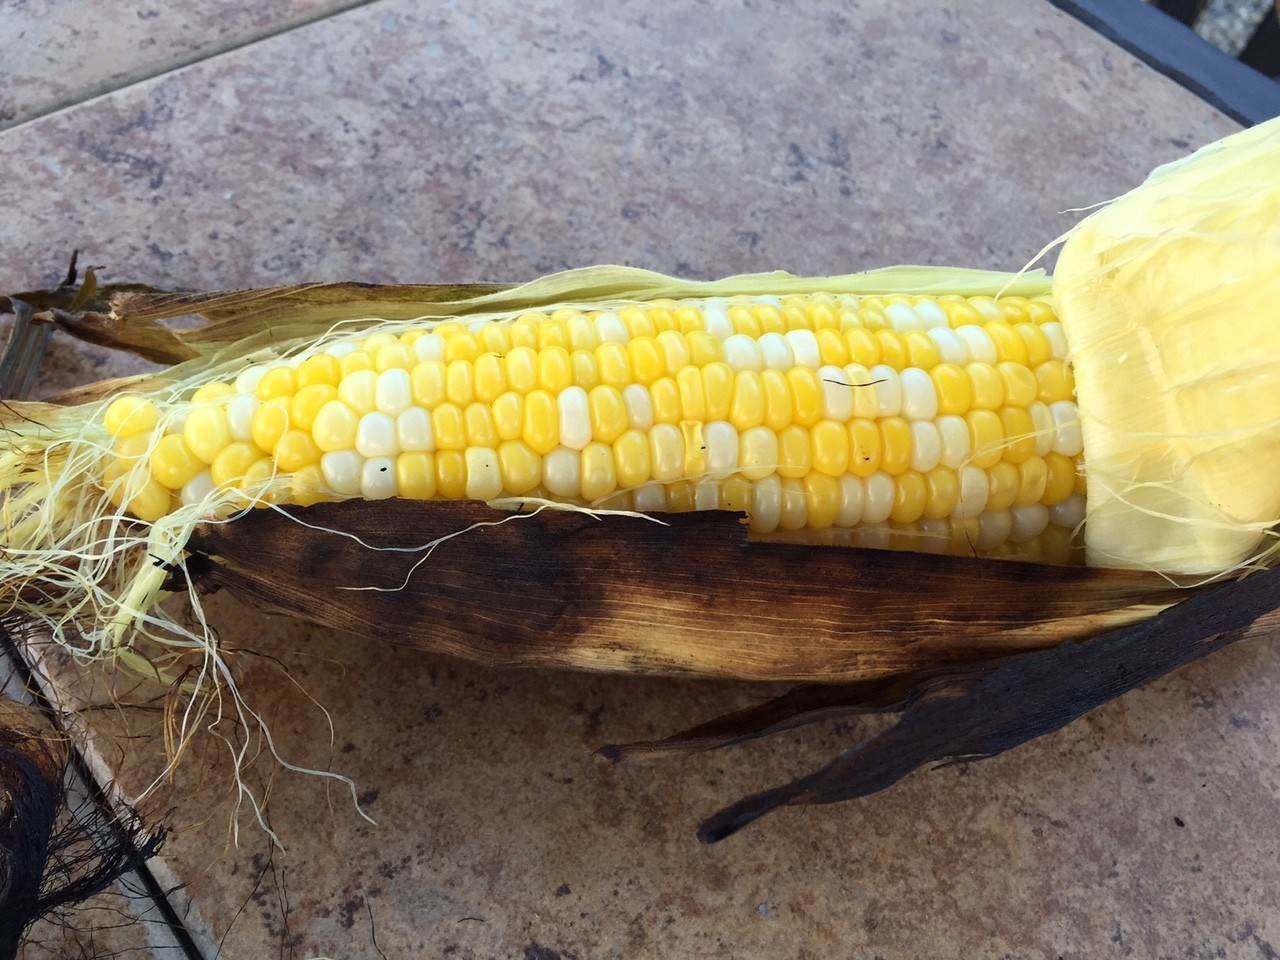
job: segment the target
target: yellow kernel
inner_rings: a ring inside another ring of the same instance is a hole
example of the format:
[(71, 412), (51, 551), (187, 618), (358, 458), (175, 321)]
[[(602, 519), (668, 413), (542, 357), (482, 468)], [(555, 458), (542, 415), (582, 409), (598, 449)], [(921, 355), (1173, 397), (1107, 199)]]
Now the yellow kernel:
[(1024, 408), (1005, 406), (999, 413), (1005, 440), (1003, 458), (1013, 464), (1019, 464), (1034, 455), (1036, 443), (1035, 432), (1036, 428), (1028, 410)]
[(677, 372), (675, 381), (679, 389), (681, 415), (684, 418), (697, 421), (706, 421), (706, 402), (705, 385), (700, 369), (694, 366), (687, 366)]
[(299, 429), (312, 430), (320, 410), (331, 401), (337, 401), (338, 391), (336, 387), (327, 383), (314, 383), (300, 388), (293, 396), (289, 406), (291, 425)]
[(712, 362), (724, 359), (723, 344), (713, 335), (703, 330), (698, 330), (686, 334), (686, 340), (690, 349), (691, 363), (695, 366), (700, 367)]
[(690, 420), (682, 420), (679, 425), (683, 439), (683, 447), (685, 454), (683, 473), (686, 477), (699, 477), (708, 470), (707, 456), (707, 446), (704, 436), (704, 424), (698, 421)]
[(220, 486), (240, 485), (251, 467), (260, 461), (268, 461), (263, 452), (254, 444), (243, 442), (234, 442), (225, 447), (214, 460), (210, 467), (210, 472), (214, 483)]
[(326, 492), (323, 474), (318, 463), (310, 463), (301, 467), (289, 477), (289, 502), (305, 507), (330, 499), (330, 495)]
[(1019, 477), (1018, 489), (1014, 502), (1015, 507), (1042, 503), (1047, 487), (1048, 474), (1046, 460), (1037, 456), (1031, 456), (1017, 466)]
[(784, 373), (791, 393), (792, 406), (791, 417), (792, 422), (803, 427), (810, 427), (821, 418), (823, 407), (823, 390), (817, 371), (804, 367), (793, 367)]
[(519, 440), (508, 440), (501, 443), (498, 448), (498, 466), (504, 490), (513, 495), (523, 495), (534, 489), (541, 482), (542, 460), (528, 445)]
[(600, 382), (598, 372), (593, 354), (585, 350), (575, 350), (570, 355), (572, 384), (589, 390)]
[(805, 428), (794, 424), (783, 429), (779, 434), (779, 464), (777, 472), (784, 478), (802, 478), (812, 470), (810, 431)]
[(1041, 502), (1048, 506), (1053, 506), (1063, 502), (1075, 491), (1077, 469), (1074, 459), (1052, 451), (1043, 458), (1046, 466), (1046, 483)]
[(661, 351), (653, 338), (645, 336), (638, 336), (627, 343), (627, 350), (635, 381), (647, 385), (668, 373)]
[(375, 356), (378, 350), (385, 346), (399, 342), (396, 337), (388, 331), (379, 331), (381, 332), (372, 333), (365, 337), (360, 347), (367, 352), (371, 357)]
[(475, 398), (481, 402), (490, 403), (507, 390), (507, 383), (505, 369), (502, 359), (493, 353), (483, 353), (475, 362), (473, 373)]
[(615, 473), (618, 486), (624, 489), (634, 488), (649, 481), (651, 474), (651, 456), (648, 436), (640, 430), (628, 429), (614, 441), (613, 450)]
[(731, 404), (728, 419), (740, 432), (763, 424), (765, 404), (763, 381), (760, 373), (748, 369), (737, 373), (735, 377)]
[(945, 467), (937, 467), (924, 474), (926, 501), (923, 514), (926, 518), (937, 519), (950, 517), (957, 505), (960, 491), (958, 477), (954, 471)]
[(235, 389), (231, 384), (220, 382), (213, 382), (205, 385), (196, 390), (191, 399), (192, 404), (199, 404), (217, 400), (235, 394)]
[(824, 365), (842, 366), (850, 362), (850, 351), (845, 339), (838, 329), (828, 328), (817, 329), (815, 335), (819, 349), (821, 361)]
[(510, 324), (495, 321), (485, 324), (481, 329), (478, 335), (481, 347), (486, 351), (502, 357), (513, 345), (510, 338)]
[(151, 431), (159, 422), (159, 411), (151, 401), (132, 395), (126, 395), (118, 398), (109, 405), (104, 415), (104, 426), (113, 439), (121, 439)]
[(296, 381), (293, 369), (286, 366), (278, 366), (267, 370), (259, 381), (256, 390), (257, 397), (264, 402), (280, 397), (291, 397), (296, 390)]
[(763, 331), (759, 320), (749, 306), (738, 304), (729, 307), (728, 312), (729, 319), (735, 333), (746, 335), (755, 339), (759, 337)]
[(912, 439), (908, 421), (900, 416), (891, 416), (880, 419), (876, 424), (881, 435), (881, 457), (880, 470), (895, 477), (908, 469), (912, 458)]
[(311, 464), (318, 463), (321, 456), (321, 451), (310, 434), (300, 430), (290, 429), (284, 433), (274, 449), (273, 454), (277, 466), (284, 472), (296, 472)]
[(1028, 358), (1026, 345), (1023, 340), (1013, 328), (1004, 322), (986, 323), (983, 327), (995, 344), (999, 361), (1009, 361), (1026, 366)]
[(408, 452), (399, 454), (396, 461), (396, 478), (398, 495), (404, 499), (425, 500), (433, 498), (437, 491), (437, 479), (434, 454), (422, 452)]
[(675, 305), (675, 301), (653, 301), (648, 312), (657, 334), (668, 331), (680, 332), (680, 324), (670, 307)]
[(783, 306), (783, 315), (786, 322), (788, 331), (803, 329), (813, 330), (813, 322), (802, 306), (798, 303), (788, 303)]
[(441, 450), (461, 451), (467, 446), (466, 437), (466, 424), (462, 409), (455, 404), (444, 402), (431, 411), (433, 434), (436, 447)]
[(258, 458), (248, 465), (241, 474), (236, 488), (247, 491), (258, 501), (254, 505), (260, 507), (272, 502), (279, 502), (281, 492), (277, 486), (267, 487), (277, 475), (277, 469), (274, 461), (253, 447)]
[(704, 319), (701, 311), (695, 308), (686, 306), (675, 309), (674, 314), (679, 330), (686, 335), (694, 331), (704, 330)]
[(485, 404), (474, 402), (466, 406), (464, 413), (465, 430), (469, 447), (486, 447), (494, 450), (499, 443), (499, 439), (491, 407)]
[(622, 394), (618, 389), (607, 386), (597, 386), (590, 389), (588, 393), (589, 412), (594, 438), (605, 443), (613, 443), (628, 428), (628, 414)]
[(470, 403), (475, 399), (474, 378), (474, 363), (463, 360), (456, 360), (446, 364), (445, 381), (445, 397), (447, 401), (462, 406)]
[(965, 372), (970, 382), (972, 407), (981, 410), (996, 410), (1004, 405), (1004, 382), (995, 366), (980, 362), (971, 362), (965, 366)]
[(411, 346), (418, 340), (425, 335), (426, 331), (420, 328), (415, 328), (406, 331), (399, 335), (399, 341), (407, 346)]
[(731, 512), (747, 513), (750, 506), (752, 494), (752, 484), (747, 478), (741, 475), (732, 475), (721, 483), (719, 509)]
[(163, 485), (172, 490), (178, 490), (204, 469), (205, 465), (190, 449), (182, 435), (171, 434), (161, 438), (156, 444), (150, 455), (150, 464), (153, 477)]
[(1027, 407), (1036, 400), (1039, 392), (1039, 384), (1034, 374), (1028, 367), (1015, 363), (1005, 361), (998, 364), (996, 368), (1004, 388), (1004, 404), (1013, 407)]
[(410, 373), (411, 392), (415, 404), (429, 410), (445, 401), (445, 387), (446, 367), (443, 361), (431, 360), (417, 364)]
[(974, 409), (963, 416), (969, 428), (971, 452), (970, 461), (973, 465), (987, 469), (996, 465), (1002, 459), (1004, 435), (1001, 418), (996, 412), (984, 409)]
[(394, 342), (379, 348), (374, 356), (374, 368), (378, 373), (391, 369), (400, 369), (409, 370), (414, 364), (415, 360), (412, 350), (401, 342)]
[(672, 330), (668, 330), (658, 334), (656, 338), (656, 345), (662, 357), (665, 370), (671, 372), (677, 371), (691, 362), (692, 354), (685, 337), (680, 333)]
[[(203, 407), (192, 411), (188, 416), (182, 434), (190, 451), (205, 463), (211, 463), (217, 455), (232, 439), (228, 417), (225, 407)], [(262, 411), (275, 411), (281, 420), (287, 421), (287, 410), (277, 404), (287, 404), (287, 399), (272, 403), (263, 404), (255, 414), (253, 424), (256, 431), (259, 416), (270, 416)]]
[(443, 498), (454, 500), (462, 499), (466, 496), (467, 478), (466, 457), (462, 449), (439, 451), (435, 456), (437, 490)]
[(529, 318), (540, 317), (546, 319), (542, 314), (523, 314), (512, 323), (509, 332), (512, 349), (523, 348), (536, 349), (538, 344), (538, 328), (541, 321)]
[(620, 389), (632, 383), (632, 374), (629, 356), (625, 346), (615, 342), (604, 342), (595, 349), (595, 358), (600, 383)]
[[(551, 319), (538, 325), (538, 348), (540, 352), (550, 347), (559, 347), (567, 349), (569, 342), (568, 331), (566, 325), (563, 321), (563, 316), (558, 317), (554, 315)], [(556, 314), (561, 314), (561, 311), (556, 311)]]
[(318, 354), (305, 360), (300, 364), (295, 372), (296, 383), (299, 390), (309, 386), (322, 385), (337, 386), (342, 376), (342, 368), (338, 359), (328, 354)]
[(894, 497), (889, 519), (897, 523), (914, 523), (922, 517), (927, 503), (927, 487), (924, 477), (917, 471), (908, 470), (894, 477)]
[(338, 397), (358, 415), (372, 412), (375, 408), (378, 374), (372, 370), (360, 370), (344, 377), (338, 387)]
[(849, 472), (859, 477), (867, 477), (879, 470), (882, 458), (883, 439), (875, 420), (858, 418), (849, 421), (847, 427), (850, 439), (850, 461)]
[(563, 346), (553, 345), (540, 350), (538, 354), (538, 386), (553, 394), (557, 394), (572, 385), (573, 381), (569, 353)]
[(655, 327), (646, 310), (642, 307), (634, 306), (618, 310), (618, 315), (623, 321), (632, 337), (645, 337), (652, 338), (657, 332)]
[(951, 327), (955, 328), (965, 325), (981, 325), (984, 321), (982, 315), (966, 300), (939, 299), (939, 304), (947, 315)]
[(670, 377), (664, 377), (655, 381), (649, 388), (654, 423), (678, 423), (682, 416), (681, 392), (676, 380)]
[(770, 369), (760, 372), (761, 380), (764, 391), (764, 425), (777, 432), (791, 424), (793, 417), (793, 405), (791, 389), (785, 374), (781, 371)]
[(504, 357), (507, 379), (511, 389), (524, 395), (538, 387), (539, 354), (531, 348), (524, 346), (515, 346)]
[(589, 317), (581, 313), (576, 313), (566, 321), (566, 329), (569, 347), (571, 351), (583, 350), (594, 351), (600, 343), (596, 326)]
[(881, 353), (881, 363), (888, 365), (898, 372), (908, 366), (908, 352), (903, 336), (895, 330), (889, 329), (883, 329), (875, 332), (875, 337)]
[(988, 296), (975, 296), (969, 298), (969, 303), (981, 317), (984, 324), (997, 323), (1004, 325), (1004, 314), (995, 298)]
[(682, 432), (673, 424), (657, 424), (648, 431), (651, 470), (653, 479), (662, 482), (669, 482), (681, 477), (684, 465), (684, 444)]
[(597, 501), (613, 492), (618, 487), (612, 448), (609, 444), (593, 440), (581, 451), (581, 477), (582, 497), (589, 502)]
[(830, 420), (820, 420), (811, 430), (811, 459), (814, 470), (832, 477), (839, 477), (849, 470), (850, 443), (849, 433), (845, 424)]
[(1027, 359), (1026, 364), (1033, 368), (1053, 357), (1052, 345), (1047, 335), (1034, 322), (1019, 322), (1014, 327), (1015, 331), (1022, 339), (1026, 349)]
[(803, 478), (807, 515), (807, 525), (814, 529), (824, 529), (833, 526), (839, 512), (841, 497), (839, 484), (834, 477), (818, 473), (811, 473)]
[[(463, 329), (459, 329), (455, 334), (445, 336), (443, 361), (447, 363), (458, 361), (473, 361), (478, 357), (480, 350), (479, 344), (474, 335)], [(443, 335), (446, 324), (436, 330)]]
[(362, 349), (346, 355), (339, 359), (340, 377), (344, 378), (359, 371), (374, 369), (373, 357)]
[(1003, 511), (1013, 505), (1019, 489), (1020, 481), (1018, 468), (1005, 460), (988, 469), (989, 494), (987, 511)]
[(538, 455), (545, 456), (559, 445), (559, 413), (555, 397), (546, 391), (538, 389), (530, 392), (525, 398), (523, 439)]
[(169, 512), (173, 504), (172, 492), (155, 479), (150, 479), (132, 491), (132, 495), (123, 507), (140, 520), (153, 523), (159, 520)]
[(938, 347), (930, 337), (920, 331), (912, 331), (905, 334), (903, 339), (907, 350), (908, 366), (916, 367), (928, 371), (941, 362), (941, 357)]
[[(340, 400), (332, 400), (318, 410), (311, 425), (312, 434), (318, 447), (324, 452), (346, 450), (354, 448), (360, 418)], [(273, 445), (262, 449), (275, 449)]]
[(839, 322), (839, 317), (830, 302), (815, 299), (808, 304), (806, 312), (815, 331), (838, 328)]
[(843, 336), (847, 346), (851, 363), (857, 363), (869, 368), (882, 363), (882, 355), (878, 341), (872, 332), (863, 327), (855, 327), (844, 330)]
[(715, 361), (703, 367), (701, 372), (704, 386), (705, 418), (710, 421), (727, 419), (732, 402), (735, 376), (733, 368), (723, 361)]
[(521, 395), (513, 391), (508, 391), (503, 393), (494, 400), (492, 409), (495, 429), (500, 439), (504, 441), (518, 440), (523, 435), (524, 419), (524, 401)]
[(1035, 377), (1037, 381), (1037, 398), (1047, 404), (1062, 401), (1073, 401), (1075, 397), (1074, 378), (1070, 369), (1064, 362), (1057, 360), (1048, 360), (1035, 368)]
[(1039, 325), (1050, 322), (1055, 322), (1058, 318), (1050, 303), (1037, 298), (1027, 301), (1025, 307), (1029, 320)]
[(693, 483), (686, 480), (672, 482), (666, 488), (667, 501), (666, 512), (676, 513), (691, 512), (696, 509), (695, 488)]
[(972, 407), (973, 393), (971, 380), (962, 367), (949, 363), (939, 363), (928, 372), (933, 381), (938, 400), (938, 411), (940, 415), (950, 414), (963, 415)]

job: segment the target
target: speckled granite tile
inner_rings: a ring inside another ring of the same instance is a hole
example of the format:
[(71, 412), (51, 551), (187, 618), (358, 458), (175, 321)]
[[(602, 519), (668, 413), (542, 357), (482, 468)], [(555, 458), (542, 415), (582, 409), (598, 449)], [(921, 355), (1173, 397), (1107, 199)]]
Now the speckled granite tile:
[[(0, 135), (0, 153), (19, 174), (0, 184), (0, 258), (14, 287), (57, 277), (73, 244), (118, 278), (197, 287), (334, 278), (381, 280), (519, 278), (606, 259), (700, 276), (770, 267), (822, 273), (910, 260), (1014, 268), (1071, 221), (1059, 211), (1120, 193), (1152, 167), (1233, 129), (1230, 122), (1046, 4), (867, 0), (854, 4), (691, 4), (661, 17), (607, 4), (416, 4), (386, 0), (26, 126), (23, 139)], [(159, 866), (186, 884), (185, 916), (223, 955), (523, 957), (539, 960), (666, 957), (1269, 957), (1280, 943), (1274, 895), (1280, 887), (1280, 652), (1269, 643), (1226, 650), (1036, 743), (980, 765), (916, 774), (888, 792), (851, 805), (782, 812), (712, 849), (693, 840), (697, 820), (733, 798), (815, 767), (859, 737), (861, 724), (835, 723), (731, 751), (607, 767), (591, 756), (600, 743), (657, 736), (767, 695), (744, 685), (487, 670), (267, 619), (217, 595), (209, 601), (227, 643), (268, 655), (241, 658), (241, 688), (266, 715), (286, 760), (351, 776), (373, 825), (357, 817), (343, 785), (258, 763), (249, 782), (270, 796), (268, 819), (289, 849), (273, 852), (247, 815), (232, 846), (226, 745), (211, 738), (188, 757), (171, 792), (148, 801), (176, 826)], [(152, 709), (94, 710), (94, 741), (129, 792), (149, 783), (158, 769), (159, 718)], [(103, 375), (111, 366), (82, 349), (54, 380)], [(78, 687), (64, 670), (67, 694), (106, 703), (100, 674)]]
[(168, 3), (157, 0), (0, 0), (0, 44), (6, 52), (0, 70), (0, 130), (261, 38), (355, 5), (359, 0), (222, 0), (216, 3)]

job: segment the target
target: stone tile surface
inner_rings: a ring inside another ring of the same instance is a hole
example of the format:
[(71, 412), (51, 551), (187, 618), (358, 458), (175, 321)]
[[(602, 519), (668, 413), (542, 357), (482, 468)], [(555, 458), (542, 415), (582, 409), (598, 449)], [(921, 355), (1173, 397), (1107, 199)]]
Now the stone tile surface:
[(0, 0), (0, 44), (6, 52), (0, 68), (0, 130), (91, 98), (354, 5), (360, 0), (220, 0), (216, 3), (170, 3), (153, 0)]
[[(205, 288), (316, 279), (522, 279), (555, 268), (608, 260), (701, 276), (775, 267), (815, 273), (914, 261), (1015, 268), (1072, 222), (1061, 211), (1118, 194), (1159, 163), (1232, 130), (1230, 122), (1044, 3), (903, 3), (690, 5), (663, 14), (610, 4), (379, 2), (25, 126), (22, 139), (0, 135), (0, 156), (19, 174), (0, 183), (0, 258), (8, 287), (56, 279), (71, 245), (118, 278)], [(749, 685), (489, 670), (266, 618), (218, 595), (207, 601), (227, 645), (254, 651), (237, 659), (239, 689), (269, 724), (277, 750), (290, 764), (349, 775), (374, 826), (359, 817), (343, 784), (281, 769), (255, 734), (247, 779), (286, 850), (273, 849), (242, 802), (235, 844), (227, 723), (193, 745), (172, 787), (146, 801), (176, 828), (158, 868), (185, 883), (184, 915), (201, 940), (227, 957), (677, 957), (1267, 957), (1280, 946), (1274, 894), (1280, 887), (1279, 653), (1268, 643), (1226, 650), (1040, 741), (984, 764), (916, 774), (890, 791), (854, 804), (784, 812), (711, 849), (693, 839), (698, 819), (738, 796), (812, 769), (865, 733), (862, 723), (837, 723), (727, 752), (606, 767), (592, 758), (594, 747), (671, 731), (769, 695)], [(115, 694), (136, 706), (91, 711), (93, 744), (128, 792), (137, 794), (162, 768), (160, 716), (141, 687)], [(121, 369), (117, 362), (60, 341), (48, 388)], [(104, 674), (62, 667), (66, 697), (100, 708), (111, 702)]]

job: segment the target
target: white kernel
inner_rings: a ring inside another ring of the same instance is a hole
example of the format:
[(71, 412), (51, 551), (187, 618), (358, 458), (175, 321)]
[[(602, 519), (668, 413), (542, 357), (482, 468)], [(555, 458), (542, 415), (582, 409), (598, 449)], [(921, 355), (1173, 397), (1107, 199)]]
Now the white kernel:
[(363, 461), (360, 477), (360, 496), (368, 500), (386, 499), (395, 496), (397, 489), (395, 466), (395, 460), (389, 457), (375, 457)]
[(1049, 340), (1053, 358), (1062, 361), (1067, 361), (1069, 349), (1064, 330), (1060, 322), (1052, 321), (1040, 325), (1040, 329)]
[(558, 446), (543, 458), (542, 475), (543, 485), (550, 494), (559, 497), (577, 497), (581, 495), (581, 455), (579, 451), (563, 446)]
[(749, 527), (752, 531), (760, 533), (770, 533), (778, 527), (781, 515), (781, 479), (774, 474), (753, 482), (751, 492), (749, 514)]
[(955, 332), (964, 342), (973, 361), (995, 365), (999, 359), (998, 351), (990, 335), (981, 326), (974, 324), (965, 324), (955, 328)]
[(724, 343), (725, 361), (736, 371), (760, 371), (764, 369), (765, 363), (763, 351), (757, 341), (744, 334), (734, 334), (726, 339)]
[(974, 547), (981, 552), (994, 550), (1009, 541), (1012, 530), (1012, 518), (1008, 511), (984, 512), (978, 519), (978, 536)]
[(215, 487), (210, 470), (206, 469), (197, 474), (186, 483), (181, 489), (179, 497), (183, 505), (189, 505), (201, 503), (214, 491)]
[(373, 412), (362, 416), (357, 427), (355, 446), (359, 454), (365, 457), (389, 457), (398, 454), (396, 439), (396, 422), (385, 414)]
[(572, 386), (561, 391), (557, 398), (557, 406), (559, 414), (559, 434), (562, 445), (574, 450), (583, 450), (593, 437), (588, 394), (585, 389), (579, 386)]
[(719, 506), (719, 497), (721, 484), (719, 480), (707, 478), (694, 484), (694, 510), (699, 511), (716, 510)]
[(713, 298), (705, 301), (703, 309), (706, 330), (719, 340), (723, 341), (735, 333), (729, 316), (726, 301), (720, 298)]
[(361, 481), (364, 459), (353, 450), (332, 451), (321, 456), (320, 465), (326, 486), (333, 492), (340, 495), (357, 496), (361, 493)]
[(252, 420), (260, 404), (258, 397), (248, 394), (243, 394), (232, 398), (227, 405), (227, 412), (229, 428), (233, 439), (238, 442), (252, 442)]
[(821, 351), (813, 331), (805, 329), (798, 329), (789, 331), (783, 335), (791, 350), (795, 366), (800, 366), (816, 370), (821, 364)]
[(486, 501), (499, 497), (504, 489), (496, 451), (488, 447), (472, 446), (466, 449), (464, 454), (467, 475), (465, 491), (468, 499)]
[(342, 341), (331, 344), (325, 348), (325, 353), (334, 358), (339, 360), (355, 352), (359, 349), (359, 344), (351, 341)]
[(968, 465), (959, 469), (959, 498), (953, 514), (956, 519), (964, 520), (979, 517), (985, 509), (990, 495), (990, 484), (987, 472), (979, 467)]
[(234, 385), (236, 392), (242, 394), (254, 394), (260, 381), (266, 373), (267, 368), (262, 365), (253, 365), (244, 369), (236, 378)]
[(895, 489), (892, 476), (877, 470), (864, 480), (864, 498), (862, 524), (882, 524), (888, 519), (894, 503)]
[(947, 519), (925, 517), (919, 520), (917, 526), (920, 533), (915, 549), (921, 552), (934, 553), (944, 553), (950, 544), (950, 523)]
[(765, 368), (784, 371), (788, 370), (795, 364), (790, 344), (782, 334), (774, 332), (769, 332), (762, 335), (758, 341), (762, 354)]
[(914, 310), (924, 324), (925, 330), (928, 334), (935, 329), (949, 329), (949, 318), (943, 309), (934, 301), (925, 300), (916, 304)]
[(713, 421), (706, 424), (703, 433), (703, 440), (706, 450), (707, 474), (714, 479), (723, 479), (737, 470), (739, 461), (739, 435), (733, 425), (725, 421)]
[(1049, 406), (1055, 429), (1053, 450), (1065, 456), (1074, 457), (1080, 455), (1083, 449), (1082, 435), (1077, 406), (1073, 401), (1056, 401)]
[(855, 527), (862, 519), (865, 496), (864, 484), (860, 478), (850, 474), (846, 474), (839, 478), (840, 498), (835, 524), (839, 527)]
[(923, 321), (913, 308), (906, 304), (896, 303), (886, 306), (884, 312), (896, 331), (902, 333), (923, 331), (924, 327)]
[(938, 348), (941, 361), (963, 366), (971, 361), (969, 348), (966, 343), (957, 332), (946, 326), (935, 326), (928, 329), (926, 333)]
[(665, 508), (665, 494), (661, 485), (657, 483), (650, 483), (633, 489), (632, 492), (634, 509), (638, 512), (663, 512)]
[(412, 401), (410, 376), (407, 370), (400, 368), (389, 368), (378, 375), (375, 387), (375, 405), (377, 410), (389, 416), (395, 417), (408, 408)]
[(900, 379), (902, 390), (902, 415), (911, 420), (932, 420), (938, 416), (938, 402), (936, 388), (932, 379), (924, 370), (916, 367), (909, 367), (901, 372)]
[(1010, 540), (1016, 543), (1024, 543), (1034, 539), (1042, 534), (1049, 524), (1049, 510), (1042, 504), (1029, 504), (1031, 505), (1015, 506), (1010, 510), (1011, 522)]
[(1084, 522), (1086, 514), (1086, 496), (1077, 493), (1073, 493), (1060, 503), (1049, 508), (1049, 520), (1053, 525), (1073, 530)]
[(983, 318), (984, 322), (1004, 322), (1005, 318), (1003, 312), (996, 301), (992, 299), (981, 299), (976, 301), (970, 300), (971, 304)]
[(606, 311), (597, 315), (594, 319), (597, 334), (601, 342), (610, 342), (623, 344), (627, 343), (630, 338), (629, 332), (626, 325), (616, 313)]
[(880, 364), (871, 368), (869, 372), (876, 393), (878, 417), (897, 416), (901, 414), (903, 401), (901, 381), (898, 372), (888, 365)]
[(428, 452), (434, 451), (434, 431), (431, 418), (425, 409), (418, 407), (410, 407), (399, 414), (396, 420), (396, 442), (401, 452), (423, 451)]
[(754, 298), (757, 304), (771, 306), (779, 310), (783, 309), (783, 303), (780, 297), (773, 295), (761, 295)]
[(837, 366), (827, 365), (819, 368), (818, 374), (823, 396), (823, 418), (843, 423), (855, 415), (855, 390), (845, 370)]
[(780, 510), (779, 525), (782, 529), (794, 531), (803, 529), (808, 523), (808, 503), (803, 482), (795, 478), (780, 478)]
[(934, 469), (940, 462), (942, 447), (941, 435), (937, 426), (932, 420), (916, 420), (909, 423), (912, 455), (910, 469), (922, 473)]
[(1053, 450), (1056, 434), (1056, 427), (1051, 413), (1047, 405), (1039, 401), (1034, 401), (1029, 405), (1028, 412), (1032, 420), (1035, 433), (1035, 456), (1043, 457)]
[(628, 384), (622, 391), (630, 428), (647, 432), (653, 425), (652, 399), (648, 388), (640, 384)]
[(935, 422), (939, 432), (941, 445), (940, 464), (957, 471), (971, 452), (971, 436), (966, 421), (958, 415), (941, 415)]
[(414, 341), (412, 347), (415, 358), (419, 362), (423, 362), (435, 360), (443, 361), (445, 353), (445, 339), (438, 334), (432, 332), (425, 334)]

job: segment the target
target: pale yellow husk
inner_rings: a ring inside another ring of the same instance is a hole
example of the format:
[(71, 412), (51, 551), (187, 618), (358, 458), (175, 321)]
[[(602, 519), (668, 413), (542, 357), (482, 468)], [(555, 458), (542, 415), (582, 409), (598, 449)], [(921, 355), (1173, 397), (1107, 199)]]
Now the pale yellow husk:
[(1054, 294), (1074, 362), (1088, 479), (1086, 541), (1088, 563), (1212, 575), (1256, 561), (1274, 545), (1268, 534), (1280, 518), (1280, 118), (1211, 144), (1182, 160), (1157, 168), (1143, 185), (1089, 216), (1069, 235), (1054, 273)]

